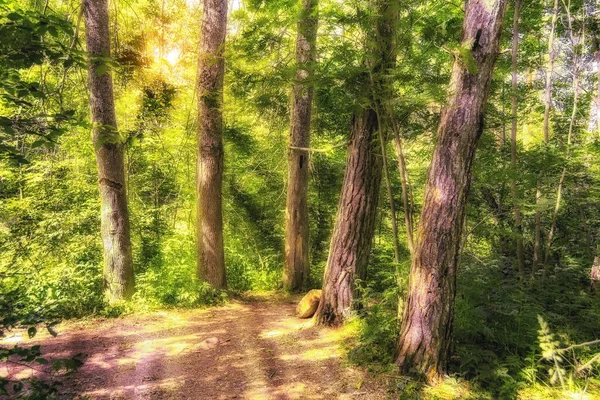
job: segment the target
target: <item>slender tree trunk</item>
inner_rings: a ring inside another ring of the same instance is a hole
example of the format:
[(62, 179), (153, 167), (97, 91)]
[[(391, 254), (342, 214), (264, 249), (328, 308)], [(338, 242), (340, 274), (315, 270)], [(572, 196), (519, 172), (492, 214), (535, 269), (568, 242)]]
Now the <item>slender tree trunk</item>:
[(600, 138), (600, 48), (595, 53), (595, 57), (597, 72), (597, 81), (596, 98), (595, 103), (596, 101), (596, 128), (597, 134)]
[[(571, 19), (571, 13), (567, 6), (567, 17), (573, 53), (573, 104), (568, 133), (567, 142), (567, 158), (569, 158), (571, 148), (573, 133), (577, 115), (578, 108), (579, 88), (579, 64), (580, 60), (577, 48), (577, 45), (573, 30)], [(557, 195), (550, 229), (548, 233), (544, 258), (544, 271), (546, 274), (549, 269), (549, 262), (551, 247), (555, 232), (557, 220), (562, 198), (562, 194), (567, 168), (565, 165), (561, 173), (557, 190)], [(585, 42), (585, 25), (583, 25), (580, 37), (581, 47), (584, 48)]]
[(535, 217), (534, 240), (534, 246), (531, 275), (533, 280), (535, 278), (540, 260), (541, 246), (541, 211), (537, 207), (540, 202), (542, 193), (541, 192), (541, 187), (539, 177), (536, 186), (536, 210)]
[[(511, 103), (512, 107), (511, 146), (511, 167), (514, 174), (517, 169), (517, 125), (518, 109), (517, 105), (518, 75), (517, 61), (518, 53), (518, 47), (520, 0), (515, 0), (514, 8), (513, 27), (512, 58), (512, 88)], [(513, 206), (516, 235), (516, 256), (517, 268), (520, 279), (525, 279), (523, 244), (522, 217), (519, 204), (518, 192), (515, 178), (511, 178), (511, 190), (513, 201)]]
[[(101, 205), (101, 231), (104, 253), (104, 272), (105, 288), (108, 299), (112, 302), (132, 295), (135, 288), (126, 191), (126, 184), (124, 164), (123, 144), (118, 134), (117, 128), (112, 79), (111, 75), (107, 72), (105, 63), (92, 59), (88, 62), (88, 80), (91, 115), (93, 126), (93, 139), (95, 147)], [(87, 50), (93, 58), (110, 56), (108, 0), (84, 0), (85, 25), (87, 30), (86, 39)]]
[(386, 152), (386, 139), (383, 132), (382, 125), (381, 113), (378, 109), (377, 113), (378, 129), (378, 135), (380, 144), (382, 161), (383, 175), (386, 185), (387, 193), (389, 201), (391, 217), (394, 252), (394, 259), (397, 265), (400, 261), (400, 250), (398, 236), (398, 231), (395, 207), (393, 196), (393, 192), (389, 175), (389, 170)]
[[(558, 0), (554, 0), (548, 47), (548, 62), (546, 68), (546, 78), (544, 98), (544, 102), (545, 106), (543, 127), (544, 139), (545, 144), (549, 145), (549, 136), (550, 114), (552, 106), (552, 90), (553, 84), (554, 62), (555, 57), (554, 44), (556, 26), (558, 15)], [(541, 256), (541, 210), (539, 209), (540, 203), (542, 197), (541, 190), (540, 178), (538, 178), (536, 194), (536, 208), (534, 234), (534, 250), (532, 266), (532, 279), (537, 270), (539, 261)]]
[(545, 93), (544, 97), (545, 101), (544, 119), (543, 126), (544, 139), (547, 143), (549, 139), (550, 112), (552, 105), (552, 91), (553, 83), (554, 63), (555, 55), (554, 46), (555, 32), (558, 15), (558, 0), (554, 0), (553, 11), (548, 44), (548, 61), (546, 69), (546, 78)]
[(308, 150), (310, 142), (311, 107), (314, 87), (313, 66), (316, 60), (317, 6), (317, 0), (302, 0), (302, 8), (299, 20), (296, 47), (296, 61), (297, 65), (296, 82), (293, 87), (291, 110), (290, 146), (288, 153), (288, 188), (286, 204), (285, 268), (283, 275), (283, 285), (286, 290), (293, 291), (299, 291), (308, 287), (310, 275), (309, 262), (309, 224), (307, 199), (309, 172), (309, 155)]
[[(377, 118), (378, 129), (377, 130), (381, 152), (383, 173), (384, 180), (386, 184), (387, 193), (389, 201), (391, 216), (392, 229), (394, 252), (394, 259), (397, 265), (400, 261), (400, 249), (398, 237), (398, 230), (396, 216), (395, 206), (393, 198), (393, 192), (389, 175), (389, 170), (386, 149), (387, 135), (384, 134), (383, 130), (388, 128), (388, 122), (394, 117), (391, 112), (391, 108), (380, 107), (380, 102), (385, 104), (390, 100), (391, 92), (389, 82), (386, 82), (386, 88), (379, 90), (376, 86), (372, 71), (370, 75), (371, 86), (374, 93), (373, 103)], [(377, 98), (378, 94), (380, 97), (382, 93), (386, 97), (382, 99)], [(385, 116), (382, 108), (386, 108)]]
[(469, 0), (466, 4), (461, 40), (461, 45), (470, 50), (476, 65), (476, 71), (459, 57), (454, 61), (450, 86), (450, 98), (442, 114), (435, 148), (425, 190), (424, 204), (418, 229), (418, 240), (411, 266), (408, 293), (403, 315), (396, 362), (404, 373), (415, 370), (430, 382), (438, 381), (445, 373), (451, 343), (458, 256), (466, 204), (476, 147), (483, 130), (483, 119), (499, 45), (506, 0)]
[(223, 239), (222, 204), (222, 178), (223, 174), (222, 113), (224, 69), (224, 49), (227, 19), (227, 0), (207, 0), (204, 2), (199, 53), (199, 59), (197, 87), (198, 101), (198, 143), (197, 188), (197, 229), (198, 263), (197, 274), (198, 278), (207, 282), (217, 289), (226, 287)]
[(408, 177), (402, 143), (398, 127), (394, 118), (392, 119), (392, 123), (394, 138), (394, 145), (398, 161), (402, 191), (404, 212), (405, 216), (405, 226), (407, 239), (407, 243), (411, 256), (414, 252), (414, 237), (413, 230), (412, 207), (411, 207)]
[[(323, 284), (323, 290), (319, 305), (314, 317), (315, 323), (327, 325), (340, 325), (351, 313), (355, 287), (354, 286), (355, 277), (366, 279), (368, 258), (371, 250), (376, 218), (380, 184), (382, 175), (382, 166), (381, 149), (377, 136), (378, 122), (374, 107), (363, 107), (354, 116), (350, 143), (348, 149), (344, 179)], [(394, 30), (397, 4), (396, 0), (377, 0), (378, 10), (377, 37), (369, 38), (370, 44), (369, 55), (375, 63), (371, 65), (375, 76), (379, 80), (392, 62)]]

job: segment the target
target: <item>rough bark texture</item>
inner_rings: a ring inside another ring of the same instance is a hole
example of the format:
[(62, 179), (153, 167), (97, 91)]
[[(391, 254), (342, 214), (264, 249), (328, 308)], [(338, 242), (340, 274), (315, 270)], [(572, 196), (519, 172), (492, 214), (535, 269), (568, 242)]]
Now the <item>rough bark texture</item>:
[(197, 91), (198, 95), (198, 144), (197, 179), (197, 227), (198, 265), (197, 272), (198, 278), (207, 282), (218, 289), (226, 287), (223, 240), (222, 201), (223, 153), (222, 134), (222, 117), (224, 62), (223, 58), (227, 18), (227, 0), (206, 0), (203, 5), (203, 13), (200, 42)]
[[(354, 117), (350, 143), (348, 148), (345, 173), (323, 284), (321, 301), (314, 318), (316, 324), (333, 325), (340, 325), (351, 313), (354, 296), (354, 282), (356, 277), (366, 279), (368, 258), (371, 249), (376, 219), (376, 215), (382, 172), (381, 148), (377, 136), (378, 122), (374, 107), (361, 107)], [(370, 46), (369, 55), (372, 59), (371, 68), (378, 80), (392, 61), (392, 57), (396, 1), (381, 0), (376, 3), (379, 17), (375, 37), (369, 38)]]
[(288, 186), (286, 206), (285, 266), (283, 276), (283, 288), (290, 291), (299, 291), (308, 287), (310, 277), (309, 258), (309, 226), (307, 196), (309, 173), (309, 156), (311, 113), (314, 84), (312, 70), (316, 58), (317, 0), (302, 0), (302, 8), (298, 24), (298, 29), (296, 45), (296, 61), (298, 68), (296, 74), (296, 82), (293, 87), (291, 110), (291, 121), (288, 160)]
[(364, 109), (354, 118), (351, 141), (348, 150), (344, 180), (324, 278), (322, 297), (315, 316), (315, 323), (329, 325), (340, 325), (350, 314), (352, 309), (354, 282), (356, 276), (364, 279), (374, 231), (382, 168), (379, 145), (376, 137), (377, 121), (375, 113), (372, 109)]
[[(516, 0), (514, 5), (513, 28), (512, 53), (512, 83), (511, 106), (512, 125), (511, 126), (511, 166), (514, 172), (517, 167), (517, 123), (518, 111), (517, 102), (518, 80), (518, 71), (517, 67), (518, 47), (520, 0)], [(513, 178), (511, 181), (511, 190), (513, 202), (514, 222), (516, 237), (516, 257), (517, 269), (520, 279), (525, 279), (524, 257), (522, 227), (522, 217), (519, 202), (516, 180)]]
[(101, 204), (101, 231), (104, 253), (104, 274), (106, 295), (110, 301), (131, 297), (134, 291), (134, 280), (126, 190), (123, 149), (123, 145), (117, 132), (117, 127), (111, 74), (98, 68), (103, 62), (92, 59), (95, 56), (108, 57), (110, 53), (108, 2), (104, 0), (85, 0), (83, 5), (87, 32), (86, 37), (87, 50), (92, 56), (88, 66), (88, 82), (90, 97), (90, 105), (99, 182), (99, 188)]
[(404, 373), (415, 372), (423, 376), (429, 381), (435, 381), (445, 374), (451, 342), (458, 255), (467, 197), (476, 147), (483, 129), (483, 118), (491, 81), (494, 64), (497, 57), (502, 22), (507, 0), (469, 0), (466, 5), (461, 40), (461, 44), (470, 48), (477, 67), (477, 71), (467, 67), (461, 58), (454, 61), (450, 86), (450, 99), (442, 114), (438, 132), (438, 136), (428, 176), (422, 214), (418, 229), (418, 238), (410, 273), (408, 295), (403, 315), (396, 362)]

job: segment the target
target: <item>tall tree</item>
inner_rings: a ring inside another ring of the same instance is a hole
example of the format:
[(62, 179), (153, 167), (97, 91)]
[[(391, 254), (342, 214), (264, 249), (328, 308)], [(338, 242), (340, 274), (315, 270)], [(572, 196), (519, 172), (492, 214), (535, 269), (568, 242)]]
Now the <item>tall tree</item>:
[[(573, 91), (573, 103), (568, 132), (567, 141), (567, 162), (570, 157), (573, 134), (577, 116), (579, 95), (580, 91), (579, 80), (580, 56), (579, 52), (585, 48), (585, 17), (584, 10), (581, 11), (583, 15), (581, 19), (582, 22), (580, 36), (575, 36), (570, 8), (571, 2), (565, 5), (567, 17), (569, 36), (571, 44), (573, 61), (572, 83)], [(564, 166), (559, 180), (555, 205), (551, 223), (546, 242), (546, 246), (544, 256), (544, 272), (547, 272), (549, 268), (549, 260), (551, 247), (556, 228), (556, 224), (561, 203), (565, 177), (568, 167)]]
[(107, 72), (106, 58), (110, 56), (109, 17), (107, 0), (83, 0), (86, 31), (86, 46), (91, 58), (88, 64), (88, 82), (91, 116), (93, 127), (93, 140), (95, 148), (101, 206), (101, 231), (104, 253), (104, 269), (105, 289), (109, 302), (131, 297), (135, 288), (126, 188), (123, 147), (117, 128), (112, 79), (111, 74)]
[[(558, 0), (554, 0), (553, 4), (547, 54), (548, 59), (546, 67), (544, 102), (544, 112), (543, 131), (545, 144), (548, 145), (550, 138), (550, 113), (552, 106), (552, 93), (555, 55), (554, 44), (556, 27), (558, 16)], [(536, 191), (536, 208), (534, 234), (534, 242), (532, 266), (532, 278), (534, 278), (537, 271), (539, 262), (541, 258), (541, 216), (540, 203), (542, 196), (540, 178), (539, 176)]]
[(552, 12), (552, 16), (548, 44), (548, 60), (546, 68), (546, 76), (544, 100), (545, 106), (543, 128), (544, 138), (547, 143), (549, 139), (550, 111), (552, 106), (552, 96), (553, 78), (555, 54), (554, 47), (555, 33), (558, 16), (558, 0), (554, 0)]
[[(517, 104), (518, 80), (518, 71), (517, 64), (519, 37), (519, 24), (520, 0), (515, 0), (514, 7), (512, 49), (512, 67), (512, 84), (511, 107), (512, 124), (511, 127), (511, 165), (513, 172), (516, 172), (517, 162), (517, 126), (518, 108)], [(511, 178), (511, 190), (513, 202), (513, 208), (516, 233), (516, 256), (517, 268), (520, 278), (524, 279), (525, 275), (523, 246), (522, 225), (522, 216), (519, 204), (518, 192), (515, 178)]]
[(307, 196), (308, 186), (308, 178), (311, 113), (314, 84), (313, 68), (316, 60), (317, 8), (318, 4), (317, 0), (302, 0), (300, 15), (297, 26), (296, 57), (297, 68), (291, 103), (291, 117), (290, 138), (288, 156), (288, 187), (286, 205), (285, 264), (283, 278), (283, 285), (286, 290), (297, 291), (307, 287), (310, 278), (309, 257), (309, 229)]
[(223, 119), (222, 115), (224, 68), (224, 49), (227, 20), (227, 0), (206, 0), (203, 5), (203, 14), (201, 26), (197, 87), (198, 105), (198, 147), (197, 170), (197, 245), (198, 249), (197, 272), (198, 278), (207, 282), (216, 288), (226, 288), (223, 236), (222, 205), (223, 152), (222, 133)]
[(423, 209), (418, 228), (417, 243), (410, 270), (408, 294), (404, 308), (396, 362), (404, 373), (415, 369), (429, 381), (436, 381), (446, 372), (452, 334), (457, 263), (467, 197), (476, 147), (483, 130), (484, 114), (502, 29), (502, 22), (506, 7), (507, 0), (469, 0), (466, 4), (461, 39), (461, 56), (455, 59), (450, 84), (450, 98), (442, 114), (436, 143), (426, 185)]
[[(349, 316), (353, 303), (355, 277), (366, 278), (366, 270), (374, 232), (382, 171), (381, 149), (378, 138), (378, 123), (374, 104), (360, 106), (353, 119), (350, 143), (348, 147), (345, 173), (324, 279), (322, 296), (315, 317), (316, 324), (339, 325)], [(377, 16), (376, 31), (368, 40), (368, 60), (366, 64), (372, 71), (377, 80), (383, 79), (394, 59), (394, 41), (395, 25), (398, 5), (397, 0), (376, 0), (374, 4)]]

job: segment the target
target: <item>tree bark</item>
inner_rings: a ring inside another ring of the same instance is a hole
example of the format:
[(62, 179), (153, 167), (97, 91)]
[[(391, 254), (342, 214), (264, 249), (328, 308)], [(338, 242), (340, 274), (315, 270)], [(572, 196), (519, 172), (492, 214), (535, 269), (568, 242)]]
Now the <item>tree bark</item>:
[(314, 318), (317, 324), (336, 326), (342, 324), (351, 313), (354, 296), (354, 282), (356, 275), (363, 280), (366, 276), (366, 270), (374, 232), (382, 169), (379, 143), (376, 136), (377, 118), (373, 108), (364, 108), (354, 117), (351, 140), (348, 150), (344, 180), (325, 273), (321, 299)]
[(223, 119), (222, 114), (224, 67), (224, 49), (227, 19), (227, 0), (207, 0), (204, 2), (200, 41), (197, 91), (198, 95), (198, 149), (197, 182), (197, 237), (198, 257), (197, 274), (198, 278), (207, 282), (217, 289), (226, 287), (223, 239), (222, 202), (223, 155), (222, 132)]
[(101, 233), (103, 245), (105, 291), (110, 302), (125, 298), (130, 298), (135, 289), (126, 189), (123, 148), (123, 143), (119, 136), (117, 128), (112, 79), (105, 63), (95, 57), (110, 57), (109, 18), (107, 0), (84, 0), (84, 13), (87, 32), (86, 37), (87, 50), (92, 57), (88, 64), (88, 82), (93, 135), (98, 172), (101, 207)]
[[(315, 323), (334, 326), (342, 324), (352, 311), (355, 277), (366, 279), (368, 259), (371, 249), (374, 232), (382, 171), (381, 147), (377, 136), (378, 123), (374, 105), (361, 106), (354, 117), (350, 143), (348, 148), (345, 173), (327, 265), (325, 271), (322, 296), (314, 318)], [(378, 8), (378, 21), (376, 25), (376, 37), (369, 38), (371, 49), (368, 49), (368, 56), (373, 58), (371, 66), (374, 75), (377, 79), (376, 84), (385, 87), (384, 83), (380, 81), (393, 61), (393, 44), (397, 5), (397, 0), (379, 0), (375, 3)]]
[[(511, 166), (514, 175), (517, 169), (517, 121), (518, 111), (517, 102), (518, 80), (518, 71), (517, 67), (518, 47), (520, 0), (515, 0), (514, 8), (513, 27), (512, 58), (512, 85), (511, 104), (512, 108), (511, 145)], [(513, 206), (516, 236), (516, 254), (517, 270), (521, 280), (525, 279), (522, 226), (522, 217), (519, 204), (518, 192), (515, 178), (511, 178), (511, 190), (513, 201)]]
[(286, 203), (285, 266), (283, 273), (283, 288), (290, 291), (299, 291), (308, 287), (310, 277), (309, 256), (309, 224), (307, 199), (309, 172), (309, 156), (311, 113), (314, 84), (313, 68), (316, 60), (317, 10), (318, 0), (302, 0), (302, 8), (297, 26), (296, 57), (297, 68), (296, 81), (293, 87), (291, 110), (290, 145), (288, 152), (288, 187)]
[(442, 114), (435, 148), (425, 190), (424, 204), (418, 229), (418, 239), (410, 270), (408, 294), (403, 315), (396, 362), (403, 373), (415, 371), (431, 382), (437, 381), (446, 373), (448, 356), (451, 343), (458, 256), (466, 204), (476, 147), (483, 130), (484, 111), (489, 93), (493, 70), (498, 51), (506, 0), (469, 0), (466, 5), (460, 45), (472, 54), (471, 63), (462, 57), (455, 59), (450, 84), (450, 98)]

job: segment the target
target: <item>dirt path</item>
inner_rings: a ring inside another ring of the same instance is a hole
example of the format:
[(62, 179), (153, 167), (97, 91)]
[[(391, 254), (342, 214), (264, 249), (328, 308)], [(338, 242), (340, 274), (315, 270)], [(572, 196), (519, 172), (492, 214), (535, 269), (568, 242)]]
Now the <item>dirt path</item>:
[[(294, 317), (294, 303), (287, 301), (247, 301), (231, 303), (225, 306), (202, 310), (167, 311), (138, 316), (80, 324), (68, 324), (61, 329), (58, 338), (40, 338), (34, 341), (25, 341), (23, 345), (41, 344), (45, 358), (69, 357), (81, 352), (88, 355), (86, 362), (75, 374), (67, 378), (61, 391), (65, 398), (120, 399), (385, 399), (386, 395), (383, 387), (368, 377), (364, 371), (344, 364), (340, 346), (342, 331), (307, 327), (307, 321)], [(32, 371), (19, 371), (30, 375)], [(10, 370), (14, 375), (19, 370)]]

